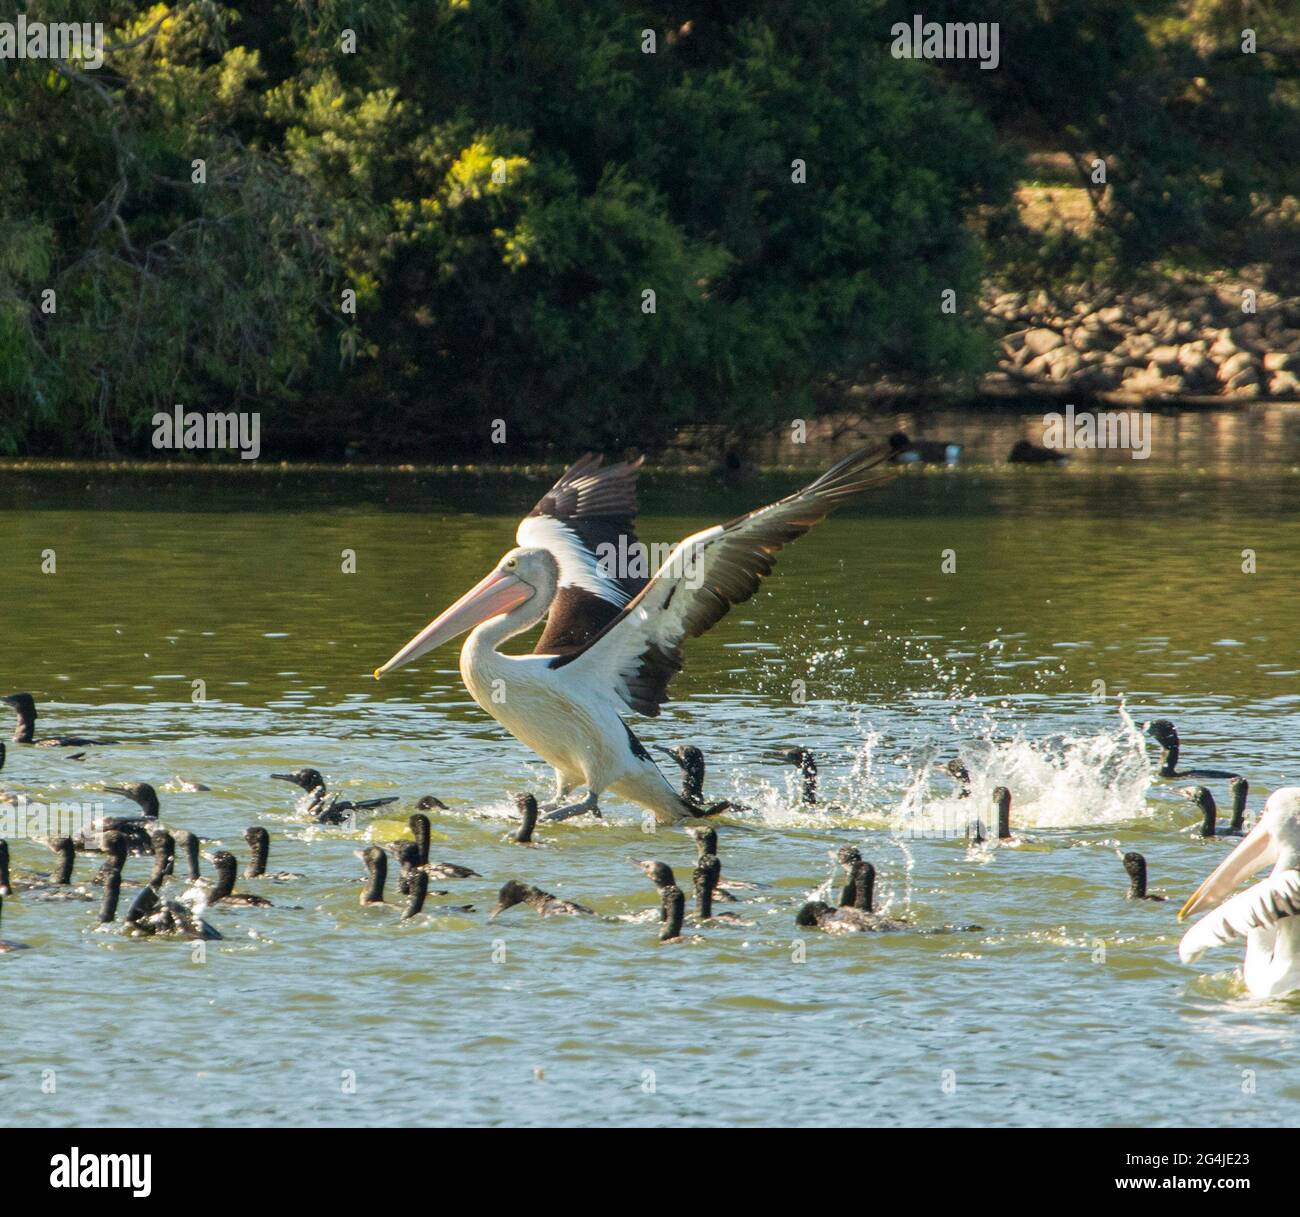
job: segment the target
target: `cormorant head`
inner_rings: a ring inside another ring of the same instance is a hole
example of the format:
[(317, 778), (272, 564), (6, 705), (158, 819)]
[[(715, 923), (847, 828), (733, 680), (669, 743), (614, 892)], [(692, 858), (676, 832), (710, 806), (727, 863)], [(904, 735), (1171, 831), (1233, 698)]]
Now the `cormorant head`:
[(667, 887), (675, 886), (675, 877), (673, 871), (667, 864), (651, 860), (645, 860), (638, 863), (644, 874), (660, 889)]
[(840, 866), (851, 870), (854, 865), (861, 862), (860, 850), (855, 846), (847, 845), (842, 847), (833, 855), (835, 860)]
[(493, 920), (501, 913), (518, 904), (526, 902), (531, 890), (525, 885), (515, 880), (509, 880), (499, 890), (497, 904), (489, 915), (488, 920)]
[(1145, 889), (1147, 868), (1146, 858), (1140, 853), (1131, 850), (1123, 855), (1123, 866), (1132, 881), (1134, 889)]
[(417, 803), (417, 808), (423, 811), (434, 809), (447, 810), (447, 805), (435, 796), (431, 795), (424, 795)]
[(308, 767), (299, 769), (291, 773), (274, 773), (269, 776), (274, 779), (287, 781), (298, 786), (305, 791), (310, 792), (319, 788), (324, 788), (325, 782), (321, 773), (316, 769)]
[(159, 801), (156, 791), (149, 783), (143, 782), (125, 783), (120, 786), (108, 786), (104, 788), (106, 792), (120, 795), (129, 799), (142, 808), (146, 818), (154, 819), (158, 817), (159, 811)]
[(1146, 723), (1143, 730), (1164, 747), (1177, 747), (1180, 742), (1176, 728), (1172, 721), (1167, 719), (1157, 719)]
[(705, 826), (689, 829), (696, 842), (698, 855), (716, 854), (718, 837), (715, 828)]
[(832, 911), (830, 906), (822, 901), (813, 901), (805, 904), (800, 908), (796, 916), (796, 925), (803, 927), (817, 927), (820, 923), (820, 919)]
[(1203, 819), (1202, 830), (1204, 836), (1213, 836), (1215, 832), (1217, 813), (1217, 805), (1212, 793), (1206, 786), (1196, 786), (1182, 789), (1180, 792), (1191, 800), (1194, 805), (1201, 811)]
[(34, 736), (34, 725), (38, 717), (34, 697), (27, 691), (4, 696), (1, 700), (12, 707), (16, 711), (17, 721), (14, 737), (15, 742), (30, 743)]

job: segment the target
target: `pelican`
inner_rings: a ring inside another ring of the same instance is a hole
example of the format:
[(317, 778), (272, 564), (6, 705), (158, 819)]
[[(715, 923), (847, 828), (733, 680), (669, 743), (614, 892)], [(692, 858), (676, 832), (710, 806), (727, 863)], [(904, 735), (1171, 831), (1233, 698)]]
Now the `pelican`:
[[(423, 629), (373, 674), (377, 679), (470, 630), (459, 659), (462, 679), (473, 700), (514, 736), (548, 762), (555, 770), (555, 798), (546, 811), (552, 821), (599, 810), (599, 799), (607, 790), (649, 810), (661, 824), (720, 812), (728, 805), (696, 806), (674, 790), (622, 716), (629, 711), (656, 717), (683, 662), (682, 643), (707, 631), (735, 605), (750, 598), (773, 567), (775, 554), (846, 500), (889, 479), (889, 447), (876, 447), (854, 453), (794, 495), (681, 540), (649, 580), (635, 571), (645, 552), (633, 534), (639, 461), (604, 465), (600, 457), (585, 457), (570, 468), (522, 522), (516, 534), (517, 547), (505, 553), (493, 571)], [(502, 655), (498, 647), (544, 620), (546, 624), (532, 654)], [(579, 787), (588, 792), (580, 802), (563, 802)]]
[[(1257, 825), (1206, 879), (1179, 913), (1179, 920), (1203, 908), (1219, 906), (1189, 929), (1180, 942), (1179, 953), (1182, 962), (1192, 962), (1210, 947), (1246, 938), (1243, 978), (1252, 997), (1271, 998), (1300, 989), (1300, 787), (1285, 787), (1272, 792)], [(1274, 868), (1267, 878), (1225, 901), (1225, 897), (1240, 881), (1268, 865)]]

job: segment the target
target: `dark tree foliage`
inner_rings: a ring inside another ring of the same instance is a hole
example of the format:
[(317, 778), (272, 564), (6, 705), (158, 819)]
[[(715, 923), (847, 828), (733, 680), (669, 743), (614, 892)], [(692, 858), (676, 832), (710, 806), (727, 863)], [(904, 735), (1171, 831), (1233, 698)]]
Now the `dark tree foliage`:
[[(37, 61), (0, 60), (0, 440), (7, 450), (81, 453), (147, 451), (153, 413), (174, 407), (261, 410), (267, 454), (402, 454), (449, 460), (492, 452), (492, 422), (504, 419), (511, 451), (657, 444), (691, 421), (754, 428), (817, 410), (829, 386), (883, 370), (958, 380), (983, 368), (989, 347), (974, 303), (990, 257), (1050, 261), (1008, 219), (1018, 160), (1005, 131), (1029, 121), (1076, 154), (1112, 157), (1106, 220), (1115, 258), (1137, 262), (1251, 219), (1252, 209), (1294, 187), (1295, 166), (1268, 152), (1296, 132), (1286, 54), (1217, 59), (1233, 31), (1170, 0), (1043, 0), (1031, 5), (934, 3), (927, 18), (1001, 21), (1000, 69), (894, 59), (890, 27), (915, 9), (895, 0), (631, 5), (618, 0), (314, 0), (302, 3), (82, 4), (32, 0), (29, 19), (105, 21), (113, 45), (101, 70)], [(957, 311), (939, 308), (951, 288)]]

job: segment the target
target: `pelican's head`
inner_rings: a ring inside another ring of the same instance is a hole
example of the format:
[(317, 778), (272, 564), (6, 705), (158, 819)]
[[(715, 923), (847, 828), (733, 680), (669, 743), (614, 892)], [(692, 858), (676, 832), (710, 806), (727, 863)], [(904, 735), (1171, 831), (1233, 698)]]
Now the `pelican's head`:
[(1180, 911), (1179, 919), (1216, 905), (1226, 898), (1241, 881), (1266, 867), (1277, 866), (1292, 868), (1300, 867), (1300, 787), (1285, 787), (1274, 791), (1267, 801), (1259, 822), (1201, 885)]
[(492, 572), (435, 619), (374, 673), (376, 679), (494, 617), (509, 613), (522, 604), (533, 602), (537, 609), (534, 621), (540, 619), (555, 595), (559, 574), (558, 566), (551, 552), (539, 547), (517, 547), (507, 552)]

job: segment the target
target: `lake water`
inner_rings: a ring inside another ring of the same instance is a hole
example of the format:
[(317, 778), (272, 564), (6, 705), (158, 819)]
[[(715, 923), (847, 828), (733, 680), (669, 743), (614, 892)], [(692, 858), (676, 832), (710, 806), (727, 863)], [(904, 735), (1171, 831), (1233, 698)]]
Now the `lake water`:
[[(752, 926), (709, 925), (684, 944), (660, 947), (652, 923), (539, 917), (520, 907), (487, 924), (498, 886), (513, 876), (616, 917), (652, 908), (657, 897), (632, 860), (662, 859), (689, 889), (694, 843), (680, 828), (644, 833), (636, 809), (609, 798), (604, 821), (542, 826), (538, 850), (507, 844), (515, 789), (549, 792), (550, 771), (469, 702), (450, 647), (376, 684), (369, 672), (490, 567), (548, 481), (513, 473), (0, 471), (0, 546), (5, 568), (0, 684), (37, 694), (41, 729), (122, 739), (75, 762), (59, 750), (11, 746), (0, 783), (44, 800), (102, 800), (107, 811), (132, 811), (102, 786), (147, 779), (161, 790), (163, 819), (245, 856), (244, 827), (262, 823), (272, 832), (271, 868), (303, 872), (300, 882), (258, 886), (278, 907), (209, 911), (224, 938), (195, 963), (189, 945), (93, 933), (92, 905), (5, 900), (1, 934), (33, 949), (0, 957), (0, 988), (8, 1018), (0, 1097), (16, 1124), (1141, 1124), (1286, 1125), (1300, 1121), (1300, 1001), (1256, 1003), (1243, 994), (1235, 947), (1180, 966), (1176, 909), (1230, 846), (1194, 837), (1195, 809), (1155, 772), (1134, 724), (1169, 716), (1182, 730), (1185, 763), (1240, 769), (1252, 779), (1252, 812), (1272, 788), (1300, 780), (1298, 449), (1253, 442), (1251, 462), (1196, 448), (1051, 470), (982, 464), (907, 474), (787, 549), (766, 589), (689, 647), (669, 712), (635, 727), (648, 744), (698, 743), (710, 761), (705, 793), (749, 805), (718, 823), (724, 875), (765, 884), (737, 906)], [(399, 925), (397, 908), (358, 908), (359, 848), (403, 835), (416, 798), (432, 792), (451, 808), (434, 814), (434, 856), (472, 865), (485, 878), (436, 883), (475, 913), (431, 913)], [(795, 908), (832, 876), (827, 851), (852, 842), (877, 866), (879, 900), (923, 929), (975, 923), (978, 932), (834, 937), (795, 929)], [(804, 480), (791, 473), (723, 488), (702, 477), (644, 478), (641, 537), (664, 542), (786, 492)], [(402, 803), (355, 829), (307, 827), (294, 811), (294, 790), (269, 773), (313, 764), (350, 797), (400, 795)], [(1020, 848), (969, 851), (963, 831), (999, 782), (1012, 788)], [(795, 776), (763, 753), (797, 741), (817, 754), (827, 808), (799, 807)], [(1142, 850), (1166, 903), (1128, 902), (1118, 851)], [(973, 772), (974, 795), (961, 801), (932, 764), (960, 754)], [(12, 840), (16, 868), (49, 869), (48, 850)], [(177, 777), (212, 787), (187, 794)]]

